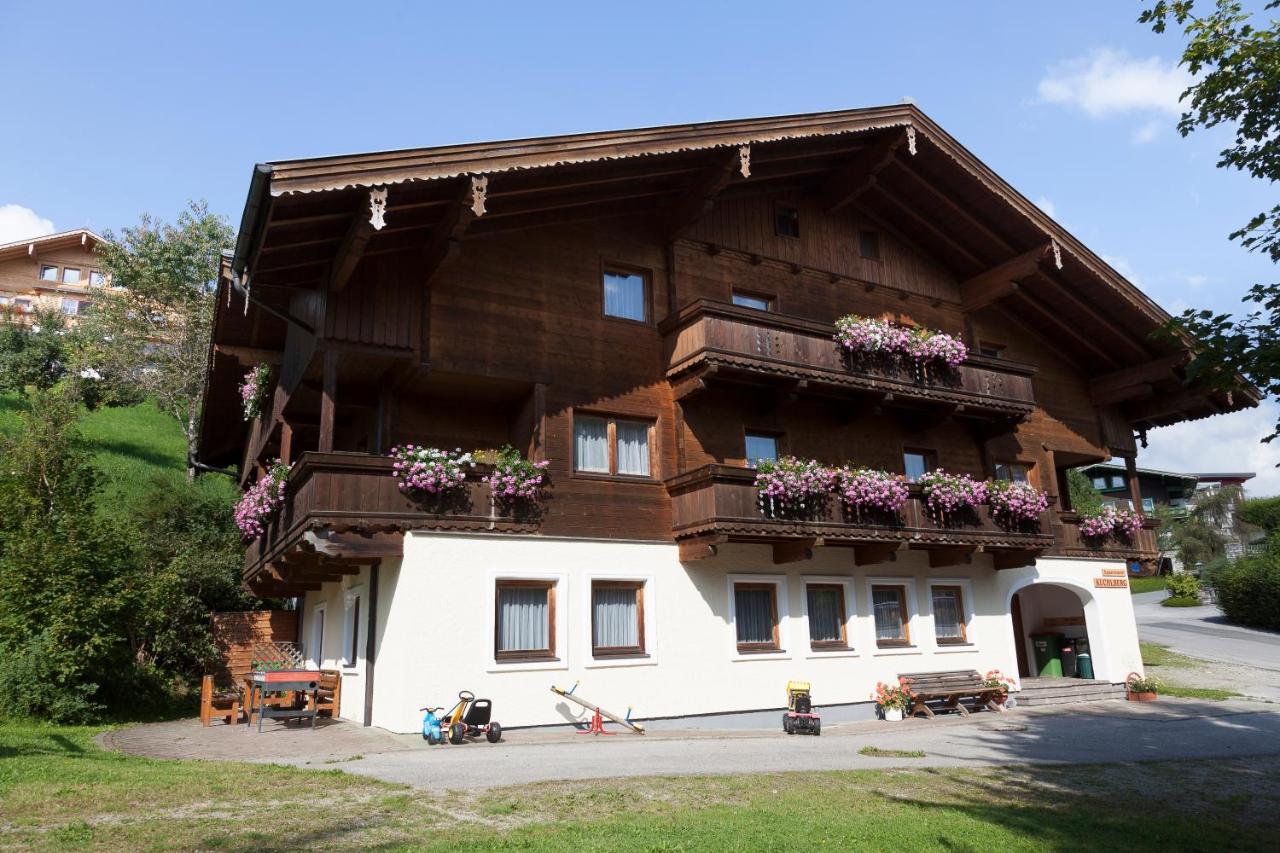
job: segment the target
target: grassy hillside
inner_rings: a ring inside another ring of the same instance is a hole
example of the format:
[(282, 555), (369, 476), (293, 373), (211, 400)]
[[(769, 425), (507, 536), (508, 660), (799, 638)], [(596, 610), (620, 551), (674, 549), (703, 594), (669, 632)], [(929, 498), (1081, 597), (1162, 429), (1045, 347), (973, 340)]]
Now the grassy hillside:
[[(177, 420), (160, 411), (151, 401), (134, 406), (102, 409), (85, 413), (79, 425), (84, 444), (103, 475), (104, 488), (99, 501), (99, 509), (107, 514), (130, 513), (137, 507), (152, 483), (179, 484), (185, 479), (185, 439)], [(0, 431), (15, 429), (24, 402), (17, 395), (1, 394), (0, 399)], [(222, 495), (229, 502), (235, 499), (236, 487), (229, 478), (219, 475), (207, 475), (199, 478), (199, 487)]]

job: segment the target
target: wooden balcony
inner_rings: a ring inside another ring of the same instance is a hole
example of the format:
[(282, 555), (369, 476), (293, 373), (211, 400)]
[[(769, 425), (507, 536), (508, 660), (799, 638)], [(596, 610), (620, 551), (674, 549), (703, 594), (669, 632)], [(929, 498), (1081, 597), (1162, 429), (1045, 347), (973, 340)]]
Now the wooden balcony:
[(1033, 410), (1032, 366), (974, 355), (956, 369), (937, 376), (919, 378), (911, 370), (851, 363), (834, 339), (834, 326), (702, 299), (687, 306), (662, 323), (666, 346), (667, 376), (679, 401), (706, 388), (710, 382), (738, 382), (781, 386), (792, 391), (832, 395), (863, 395), (880, 404), (936, 408), (951, 415), (986, 419), (1023, 418)]
[(938, 524), (930, 516), (919, 488), (912, 486), (911, 496), (897, 519), (848, 517), (835, 499), (806, 519), (771, 518), (759, 505), (754, 470), (721, 465), (710, 465), (674, 477), (665, 483), (672, 500), (673, 534), (680, 546), (682, 561), (713, 556), (718, 545), (725, 542), (753, 542), (773, 545), (775, 562), (783, 563), (806, 558), (814, 545), (852, 547), (856, 565), (883, 562), (903, 546), (928, 552), (930, 565), (936, 567), (965, 563), (978, 549), (992, 554), (997, 568), (1010, 568), (1031, 563), (1037, 555), (1055, 544), (1052, 528), (1053, 508), (1044, 513), (1039, 523), (1014, 531), (995, 523), (985, 505), (969, 519), (953, 524)]
[(403, 532), (412, 529), (476, 532), (536, 532), (540, 524), (536, 518), (517, 518), (491, 499), (489, 487), (482, 480), (490, 468), (478, 465), (468, 472), (465, 490), (457, 497), (437, 506), (416, 502), (400, 492), (389, 457), (357, 453), (302, 453), (291, 471), (285, 504), (262, 536), (246, 544), (245, 579), (250, 588), (262, 594), (287, 595), (318, 588), (321, 582), (357, 572), (360, 564), (401, 554)]
[(1128, 561), (1137, 560), (1147, 565), (1159, 560), (1158, 532), (1159, 520), (1151, 518), (1145, 518), (1143, 528), (1138, 531), (1131, 542), (1120, 541), (1110, 537), (1100, 543), (1087, 540), (1081, 536), (1079, 515), (1074, 512), (1064, 512), (1059, 515), (1060, 523), (1056, 543), (1052, 553), (1056, 556), (1086, 558), (1119, 559)]

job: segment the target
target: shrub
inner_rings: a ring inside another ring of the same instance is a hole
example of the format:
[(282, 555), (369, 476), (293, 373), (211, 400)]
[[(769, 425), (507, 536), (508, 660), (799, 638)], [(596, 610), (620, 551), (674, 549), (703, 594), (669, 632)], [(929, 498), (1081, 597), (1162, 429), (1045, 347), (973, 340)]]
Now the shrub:
[(1166, 581), (1166, 588), (1171, 598), (1191, 598), (1197, 600), (1201, 589), (1200, 580), (1190, 573), (1183, 572), (1170, 575)]
[(1227, 619), (1232, 623), (1271, 630), (1280, 629), (1280, 556), (1269, 554), (1241, 558), (1218, 571), (1214, 580), (1218, 603)]
[(1167, 607), (1185, 607), (1200, 606), (1202, 603), (1198, 597), (1183, 597), (1171, 596), (1160, 601), (1161, 605)]
[(44, 718), (61, 724), (83, 724), (95, 720), (105, 707), (94, 699), (99, 686), (89, 681), (75, 650), (59, 642), (47, 632), (41, 632), (19, 647), (11, 647), (0, 659), (0, 709), (7, 718)]

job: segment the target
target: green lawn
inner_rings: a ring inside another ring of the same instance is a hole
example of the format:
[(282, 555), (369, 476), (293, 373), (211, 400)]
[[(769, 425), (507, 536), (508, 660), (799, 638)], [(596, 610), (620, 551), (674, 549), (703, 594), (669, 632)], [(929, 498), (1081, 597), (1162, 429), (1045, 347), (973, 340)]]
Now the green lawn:
[(1239, 692), (1232, 689), (1170, 683), (1174, 680), (1197, 680), (1200, 676), (1194, 671), (1205, 668), (1205, 662), (1173, 651), (1163, 646), (1150, 643), (1140, 643), (1140, 651), (1147, 674), (1154, 675), (1162, 680), (1163, 684), (1159, 695), (1166, 696), (1220, 701), (1241, 696)]
[(1149, 592), (1162, 591), (1166, 589), (1164, 577), (1154, 576), (1149, 577), (1130, 577), (1129, 582), (1130, 590), (1131, 594), (1136, 594)]
[(251, 765), (150, 760), (104, 752), (92, 742), (92, 729), (0, 724), (0, 823), (4, 847), (130, 849), (251, 849), (383, 847), (393, 849), (459, 850), (520, 849), (541, 850), (1033, 850), (1274, 850), (1275, 814), (1280, 813), (1280, 769), (1271, 760), (1249, 759), (986, 769), (909, 769), (544, 783), (480, 793), (424, 792), (329, 771)]

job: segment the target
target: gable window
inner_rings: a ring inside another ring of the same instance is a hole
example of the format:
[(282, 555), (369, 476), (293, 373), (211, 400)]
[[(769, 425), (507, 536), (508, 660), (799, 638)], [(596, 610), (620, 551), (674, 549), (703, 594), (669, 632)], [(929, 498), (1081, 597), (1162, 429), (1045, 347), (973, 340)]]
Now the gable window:
[(967, 642), (966, 627), (966, 619), (961, 588), (957, 586), (932, 586), (932, 606), (936, 641), (940, 644), (963, 644)]
[(799, 238), (800, 234), (799, 217), (797, 208), (789, 205), (780, 204), (775, 207), (775, 233), (779, 236)]
[(833, 648), (848, 648), (847, 642), (844, 585), (812, 583), (806, 587), (807, 610), (811, 645), (812, 649)]
[(104, 286), (106, 283), (106, 277), (100, 270), (91, 270), (89, 274), (89, 282), (91, 286), (98, 287)]
[(643, 322), (647, 322), (648, 284), (646, 276), (638, 272), (605, 268), (603, 275), (603, 296), (604, 312), (605, 316)]
[(39, 271), (39, 279), (45, 281), (56, 282), (58, 279), (58, 267), (51, 265), (41, 265)]
[(745, 456), (748, 467), (756, 468), (761, 460), (774, 461), (779, 457), (778, 436), (756, 433), (745, 433)]
[(905, 588), (900, 585), (872, 585), (872, 599), (877, 645), (881, 647), (906, 646), (910, 644)]
[(877, 260), (881, 258), (880, 238), (878, 232), (867, 230), (860, 230), (858, 235), (859, 247), (859, 252), (862, 258), (866, 259)]
[(61, 282), (65, 284), (76, 284), (80, 282), (81, 278), (81, 271), (76, 268), (64, 268), (62, 274)]
[(734, 594), (734, 617), (738, 651), (743, 652), (755, 652), (776, 651), (780, 650), (777, 599), (777, 586), (772, 583), (735, 582), (733, 586)]
[(764, 311), (768, 311), (772, 310), (772, 298), (742, 291), (734, 290), (732, 293), (732, 304), (739, 306)]
[(904, 471), (907, 482), (917, 482), (925, 473), (935, 470), (937, 466), (936, 452), (931, 450), (906, 448), (903, 455)]
[(1011, 462), (1007, 463), (996, 463), (994, 466), (995, 479), (1025, 484), (1029, 482), (1029, 467), (1026, 463)]
[(593, 655), (598, 656), (643, 654), (645, 650), (643, 603), (643, 583), (636, 581), (607, 581), (597, 580), (592, 582), (592, 639)]
[(653, 422), (574, 414), (574, 469), (581, 472), (643, 477), (652, 477), (651, 449)]
[(555, 658), (555, 583), (550, 581), (498, 580), (496, 586), (495, 659)]
[(360, 622), (360, 610), (361, 596), (357, 593), (353, 594), (349, 592), (345, 597), (346, 608), (344, 622), (344, 635), (343, 642), (344, 664), (348, 668), (357, 666)]

